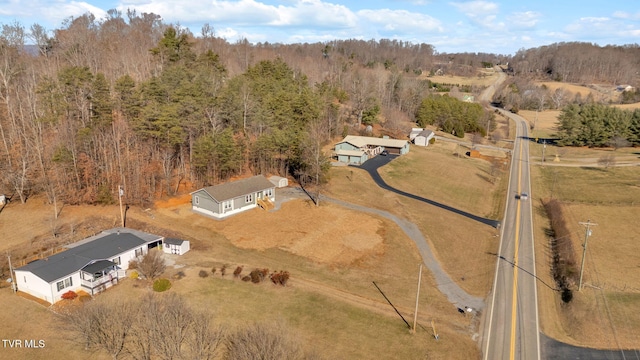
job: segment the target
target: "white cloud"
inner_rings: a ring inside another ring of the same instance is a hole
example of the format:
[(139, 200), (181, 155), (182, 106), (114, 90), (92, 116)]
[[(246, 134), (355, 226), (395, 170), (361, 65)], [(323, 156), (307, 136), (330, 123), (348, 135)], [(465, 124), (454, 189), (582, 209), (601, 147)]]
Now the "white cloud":
[(612, 16), (615, 18), (629, 20), (640, 20), (640, 12), (634, 13), (627, 12), (621, 11), (615, 11)]
[(280, 5), (276, 6), (253, 0), (245, 0), (233, 1), (227, 0), (197, 1), (186, 3), (182, 0), (151, 0), (147, 2), (129, 0), (118, 7), (123, 10), (134, 6), (139, 12), (150, 12), (161, 15), (170, 22), (204, 22), (211, 21), (221, 23), (228, 23), (243, 26), (309, 26), (325, 28), (330, 27), (347, 27), (354, 26), (356, 22), (355, 14), (343, 5), (337, 5), (317, 0), (298, 0), (290, 2), (290, 6)]
[(504, 28), (504, 23), (497, 21), (497, 16), (499, 13), (499, 7), (497, 3), (479, 0), (475, 1), (463, 2), (454, 2), (449, 3), (456, 8), (471, 20), (475, 24), (480, 27), (495, 30), (500, 30)]
[(63, 21), (71, 17), (77, 18), (87, 13), (92, 13), (98, 20), (103, 18), (107, 15), (106, 11), (86, 2), (80, 1), (58, 1), (36, 0), (11, 0), (7, 1), (3, 1), (0, 10), (0, 15), (9, 18), (13, 17), (24, 26), (28, 27), (34, 23), (37, 23), (45, 27), (52, 26), (59, 27)]
[(515, 12), (509, 16), (509, 21), (512, 27), (519, 29), (530, 29), (535, 27), (538, 23), (542, 15), (538, 12), (532, 11), (528, 11), (524, 12)]
[(363, 23), (367, 22), (378, 28), (381, 28), (388, 32), (409, 33), (436, 32), (443, 32), (444, 30), (440, 21), (426, 14), (412, 13), (405, 10), (398, 10), (382, 9), (380, 10), (362, 10), (357, 13)]

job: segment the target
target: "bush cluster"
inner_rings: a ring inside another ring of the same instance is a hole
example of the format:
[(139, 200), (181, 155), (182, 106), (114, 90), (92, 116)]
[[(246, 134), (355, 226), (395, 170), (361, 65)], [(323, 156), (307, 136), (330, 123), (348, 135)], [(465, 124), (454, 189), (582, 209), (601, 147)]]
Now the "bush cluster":
[[(262, 283), (265, 279), (269, 278), (273, 284), (284, 286), (285, 287), (290, 276), (289, 271), (280, 271), (269, 274), (269, 268), (256, 268), (247, 275), (243, 275), (243, 266), (239, 265), (235, 269), (233, 273), (234, 277), (246, 282), (251, 282), (255, 284)], [(221, 276), (225, 276), (228, 265), (224, 264), (220, 269)], [(203, 278), (208, 276), (208, 274), (205, 270), (201, 270), (199, 274)], [(216, 274), (217, 270), (214, 266), (211, 271), (212, 274)]]
[(562, 298), (564, 302), (570, 302), (572, 298), (571, 288), (577, 282), (578, 272), (576, 258), (572, 242), (572, 234), (568, 228), (562, 210), (562, 204), (556, 199), (552, 199), (544, 202), (544, 208), (550, 221), (551, 233), (552, 238), (551, 243), (551, 250), (553, 258), (552, 269), (554, 279), (562, 292)]
[(288, 271), (278, 271), (280, 272), (275, 272), (270, 275), (270, 278), (273, 283), (277, 285), (285, 286), (289, 279), (290, 275)]

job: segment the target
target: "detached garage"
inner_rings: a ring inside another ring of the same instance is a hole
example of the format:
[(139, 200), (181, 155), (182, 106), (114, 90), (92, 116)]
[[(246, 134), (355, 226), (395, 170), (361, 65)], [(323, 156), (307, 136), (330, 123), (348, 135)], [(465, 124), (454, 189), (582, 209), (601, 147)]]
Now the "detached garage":
[(186, 240), (177, 239), (173, 238), (165, 238), (163, 244), (163, 252), (170, 254), (182, 255), (190, 250), (190, 242)]

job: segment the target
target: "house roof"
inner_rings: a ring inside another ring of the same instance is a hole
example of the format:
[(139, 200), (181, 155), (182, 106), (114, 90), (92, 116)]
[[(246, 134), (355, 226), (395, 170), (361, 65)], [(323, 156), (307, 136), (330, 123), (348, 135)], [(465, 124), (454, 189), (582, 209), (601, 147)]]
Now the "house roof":
[(420, 136), (427, 137), (435, 135), (431, 130), (426, 129), (422, 131), (416, 136)]
[(173, 238), (165, 238), (164, 241), (165, 244), (176, 245), (182, 245), (185, 241), (185, 240)]
[(250, 194), (259, 191), (276, 187), (262, 175), (258, 175), (252, 177), (227, 183), (217, 185), (208, 187), (202, 189), (218, 202), (229, 200), (238, 197)]
[(91, 273), (92, 274), (98, 272), (116, 265), (114, 262), (107, 260), (100, 260), (93, 263), (82, 268), (83, 271), (87, 273)]
[[(113, 233), (103, 232), (92, 240), (70, 248), (67, 250), (48, 257), (43, 259), (37, 260), (15, 270), (18, 271), (29, 271), (44, 280), (50, 283), (63, 277), (68, 276), (78, 271), (95, 260), (101, 260), (111, 258), (147, 243), (150, 242), (131, 233), (127, 232)], [(161, 239), (157, 235), (155, 239)]]
[(363, 148), (369, 145), (381, 146), (386, 147), (401, 148), (407, 145), (407, 140), (391, 139), (387, 138), (367, 137), (361, 136), (347, 135), (340, 143), (346, 142), (351, 144), (359, 148)]
[(360, 150), (353, 150), (340, 149), (335, 151), (335, 153), (338, 155), (353, 156), (362, 156), (366, 153), (364, 151)]

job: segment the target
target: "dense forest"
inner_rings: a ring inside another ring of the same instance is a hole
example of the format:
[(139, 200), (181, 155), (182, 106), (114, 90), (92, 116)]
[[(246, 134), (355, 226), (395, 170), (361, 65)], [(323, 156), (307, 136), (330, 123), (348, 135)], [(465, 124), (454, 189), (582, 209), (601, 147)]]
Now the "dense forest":
[[(0, 190), (23, 201), (35, 194), (45, 194), (50, 203), (111, 203), (117, 201), (118, 185), (124, 186), (126, 203), (145, 204), (164, 196), (252, 173), (289, 175), (320, 184), (327, 169), (327, 144), (345, 135), (362, 133), (365, 125), (376, 125), (377, 132), (401, 138), (414, 123), (429, 124), (462, 137), (465, 132), (485, 133), (489, 117), (480, 105), (461, 105), (454, 97), (438, 100), (432, 94), (468, 92), (479, 93), (483, 88), (430, 83), (427, 75), (437, 73), (476, 76), (478, 69), (507, 63), (514, 77), (527, 82), (509, 82), (497, 96), (509, 106), (566, 106), (567, 99), (555, 103), (552, 94), (532, 98), (526, 89), (535, 75), (569, 81), (580, 74), (593, 72), (586, 53), (567, 68), (548, 67), (557, 62), (533, 63), (535, 49), (520, 52), (514, 57), (482, 53), (441, 54), (428, 44), (416, 44), (395, 40), (337, 40), (323, 43), (286, 45), (265, 43), (251, 44), (245, 40), (232, 43), (216, 36), (213, 26), (205, 24), (197, 36), (178, 26), (163, 23), (159, 15), (129, 11), (125, 14), (111, 9), (108, 18), (99, 20), (90, 14), (66, 20), (59, 29), (49, 31), (36, 24), (26, 29), (21, 23), (3, 24), (0, 36)], [(614, 83), (631, 77), (638, 68), (638, 46), (611, 49), (616, 59), (615, 67), (603, 67), (603, 61), (592, 63), (602, 67), (596, 75)], [(544, 49), (548, 60), (564, 56), (564, 44)], [(451, 113), (433, 115), (434, 108)], [(454, 115), (463, 112), (463, 120)]]

